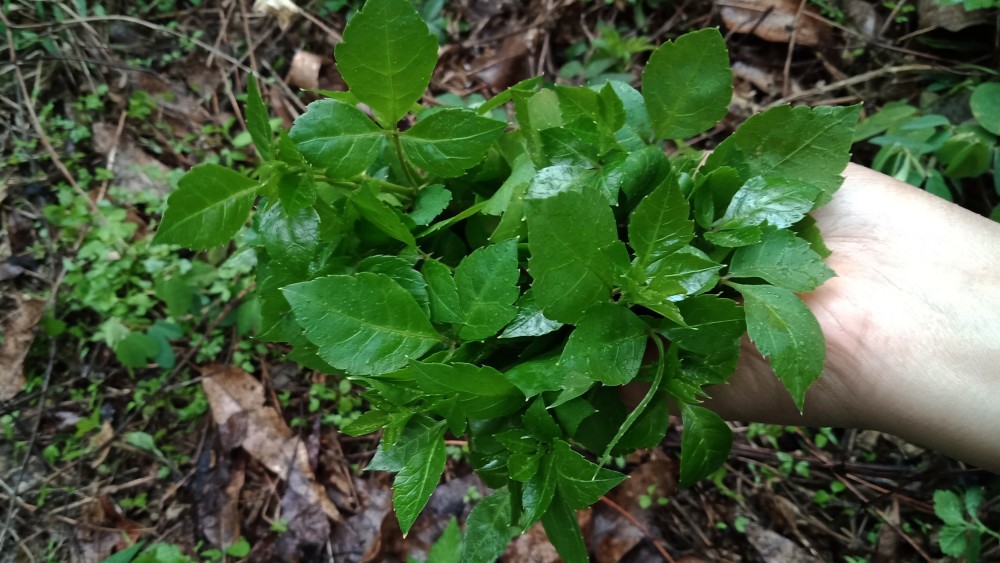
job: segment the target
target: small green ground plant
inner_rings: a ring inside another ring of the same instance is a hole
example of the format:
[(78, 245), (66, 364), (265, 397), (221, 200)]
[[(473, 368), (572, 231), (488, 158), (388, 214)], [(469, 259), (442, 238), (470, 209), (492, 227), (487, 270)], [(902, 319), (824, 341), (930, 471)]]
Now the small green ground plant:
[[(949, 96), (927, 91), (919, 107), (903, 101), (888, 104), (861, 123), (854, 134), (856, 142), (865, 141), (879, 147), (872, 164), (873, 168), (951, 201), (962, 192), (962, 180), (982, 177), (988, 181), (992, 179), (993, 188), (1000, 196), (1000, 180), (995, 174), (1000, 165), (1000, 82), (986, 82), (974, 86), (960, 85), (954, 95), (965, 93), (968, 101), (963, 103), (959, 114), (966, 114), (968, 119), (955, 119), (926, 108), (944, 105)], [(995, 218), (1000, 218), (1000, 208), (993, 213)]]
[[(680, 156), (667, 157), (664, 142), (703, 133), (725, 117), (732, 90), (726, 45), (717, 29), (698, 30), (658, 47), (643, 72), (641, 92), (620, 81), (593, 88), (544, 85), (538, 78), (522, 82), (474, 108), (420, 106), (437, 58), (437, 42), (408, 0), (370, 0), (349, 22), (335, 56), (349, 90), (312, 103), (288, 131), (273, 133), (255, 80), (250, 82), (246, 122), (263, 164), (249, 176), (212, 163), (193, 167), (170, 197), (155, 240), (201, 250), (240, 240), (256, 249), (262, 339), (292, 344), (291, 358), (315, 370), (342, 375), (362, 387), (371, 409), (342, 429), (353, 436), (381, 431), (380, 444), (367, 469), (395, 472), (393, 503), (402, 531), (408, 532), (440, 480), (446, 461), (445, 435), (468, 438), (468, 459), (491, 491), (469, 514), (461, 554), (464, 561), (494, 561), (515, 536), (539, 519), (566, 561), (586, 561), (588, 555), (575, 516), (626, 477), (606, 467), (611, 459), (661, 442), (668, 425), (667, 398), (674, 399), (683, 418), (681, 481), (686, 486), (719, 469), (731, 448), (731, 430), (717, 414), (699, 405), (704, 386), (725, 382), (735, 369), (742, 335), (747, 331), (800, 408), (823, 367), (825, 346), (818, 323), (796, 293), (809, 292), (834, 274), (822, 261), (826, 250), (808, 212), (829, 200), (840, 184), (859, 111), (858, 107), (778, 107), (751, 118), (708, 156), (685, 147)], [(619, 387), (645, 381), (650, 390), (634, 409), (621, 401)], [(494, 110), (505, 108), (514, 119), (499, 121)]]

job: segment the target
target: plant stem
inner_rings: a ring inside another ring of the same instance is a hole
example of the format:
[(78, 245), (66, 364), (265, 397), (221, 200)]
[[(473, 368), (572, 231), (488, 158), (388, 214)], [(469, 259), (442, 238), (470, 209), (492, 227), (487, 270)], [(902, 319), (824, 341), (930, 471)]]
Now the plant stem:
[(405, 158), (400, 139), (398, 130), (394, 129), (390, 134), (396, 152), (401, 166), (410, 184), (415, 188), (419, 185), (415, 178), (414, 172), (410, 168), (409, 164)]
[[(612, 450), (618, 443), (641, 415), (652, 400), (658, 391), (663, 377), (665, 362), (665, 351), (662, 341), (658, 335), (650, 331), (650, 335), (657, 349), (658, 354), (656, 371), (649, 390), (637, 406), (627, 417), (618, 431), (609, 443), (602, 455), (599, 461), (598, 472), (610, 459)], [(594, 476), (596, 479), (597, 471)]]

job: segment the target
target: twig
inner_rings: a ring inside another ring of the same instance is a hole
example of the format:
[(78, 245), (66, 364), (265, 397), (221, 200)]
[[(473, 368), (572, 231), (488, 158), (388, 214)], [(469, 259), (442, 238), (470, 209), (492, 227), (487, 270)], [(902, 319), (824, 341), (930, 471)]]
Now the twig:
[(782, 93), (783, 97), (787, 97), (790, 93), (791, 85), (790, 69), (799, 29), (799, 23), (806, 4), (806, 0), (800, 0), (792, 25), (791, 36), (789, 42), (783, 70), (783, 80)]
[(911, 64), (883, 68), (871, 71), (832, 83), (820, 86), (795, 94), (783, 97), (767, 105), (764, 109), (769, 109), (773, 107), (813, 96), (822, 94), (842, 88), (866, 82), (885, 75), (938, 70), (943, 70), (935, 65), (917, 64)]
[(254, 47), (249, 27), (248, 14), (246, 8), (245, 0), (239, 0), (239, 7), (242, 25), (247, 46), (250, 65), (255, 74), (257, 71), (258, 67), (254, 51)]
[(246, 72), (250, 72), (250, 68), (242, 64), (235, 58), (200, 40), (161, 25), (154, 24), (136, 17), (120, 15), (107, 15), (103, 16), (95, 16), (64, 20), (60, 22), (11, 26), (4, 17), (5, 24), (8, 28), (8, 37), (10, 34), (9, 29), (37, 29), (49, 27), (56, 25), (79, 25), (94, 22), (120, 21), (137, 25), (186, 40), (219, 58), (237, 66)]
[(670, 563), (676, 563), (659, 540), (651, 536), (647, 528), (625, 509), (606, 496), (601, 496), (600, 500), (608, 506), (617, 512), (634, 526), (641, 531), (644, 537), (654, 546), (664, 559)]
[(80, 186), (59, 157), (42, 127), (37, 115), (31, 102), (32, 98), (18, 64), (16, 51), (11, 30), (12, 26), (4, 13), (0, 10), (0, 19), (6, 27), (6, 38), (10, 56), (10, 60), (13, 65), (15, 77), (25, 101), (24, 105), (28, 113), (33, 129), (49, 155), (53, 163), (74, 190), (86, 201), (91, 212), (98, 217), (104, 218), (97, 206)]
[[(8, 504), (7, 515), (3, 525), (0, 529), (0, 553), (2, 553), (8, 532), (11, 528), (12, 522), (20, 508), (18, 491), (36, 443), (40, 431), (44, 408), (56, 356), (56, 341), (54, 337), (50, 342), (49, 351), (49, 360), (46, 367), (42, 387), (42, 393), (39, 399), (38, 412), (34, 427), (13, 485), (11, 489), (13, 493)], [(9, 26), (6, 21), (6, 17), (3, 17), (4, 22)]]

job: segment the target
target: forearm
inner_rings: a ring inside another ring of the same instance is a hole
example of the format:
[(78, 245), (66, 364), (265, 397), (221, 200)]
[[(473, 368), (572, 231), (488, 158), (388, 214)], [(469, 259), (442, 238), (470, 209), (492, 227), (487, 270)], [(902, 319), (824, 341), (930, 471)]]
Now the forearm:
[(847, 169), (845, 185), (829, 206), (815, 214), (832, 254), (828, 261), (838, 275), (804, 298), (817, 317), (827, 339), (826, 373), (808, 393), (804, 415), (799, 415), (763, 361), (748, 345), (741, 368), (730, 385), (711, 390), (716, 399), (711, 405), (730, 417), (799, 424), (865, 427), (891, 433), (981, 466), (1000, 471), (1000, 318), (1000, 225), (859, 166)]

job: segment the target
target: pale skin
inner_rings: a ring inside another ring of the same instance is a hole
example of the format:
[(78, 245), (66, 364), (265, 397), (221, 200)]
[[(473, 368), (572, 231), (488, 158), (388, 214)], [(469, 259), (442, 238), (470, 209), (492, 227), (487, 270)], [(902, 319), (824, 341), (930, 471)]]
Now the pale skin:
[(843, 186), (830, 203), (813, 213), (832, 255), (826, 261), (838, 274), (813, 292), (802, 296), (820, 323), (826, 339), (827, 353), (824, 374), (807, 392), (804, 412), (800, 415), (788, 395), (751, 343), (745, 341), (740, 367), (728, 384), (706, 389), (712, 398), (705, 404), (728, 419), (802, 425), (866, 428), (889, 433), (980, 467), (1000, 472), (1000, 224), (862, 166), (848, 165)]

